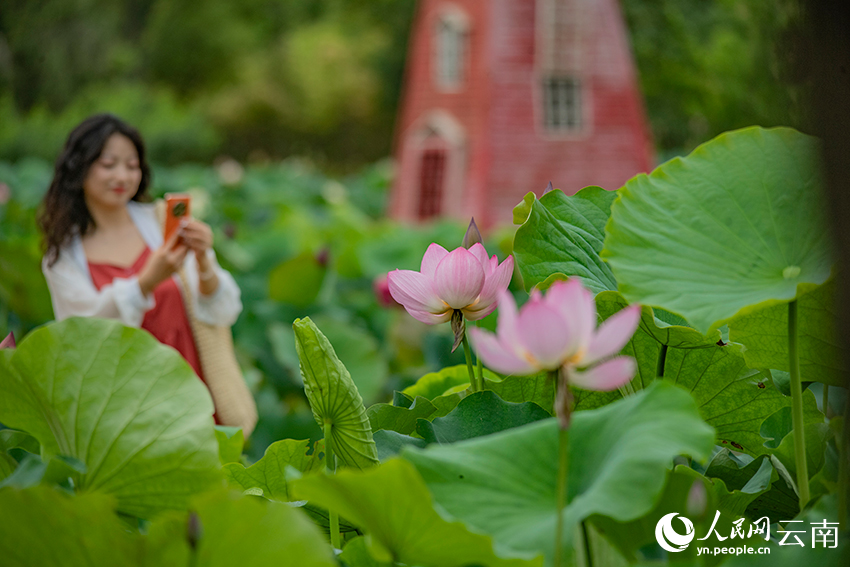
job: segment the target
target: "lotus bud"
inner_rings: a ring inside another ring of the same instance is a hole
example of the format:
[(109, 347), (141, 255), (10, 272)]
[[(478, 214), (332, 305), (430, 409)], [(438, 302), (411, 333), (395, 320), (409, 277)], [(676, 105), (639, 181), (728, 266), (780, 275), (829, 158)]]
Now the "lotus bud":
[(394, 299), (390, 291), (388, 280), (388, 273), (375, 278), (373, 281), (373, 290), (377, 301), (382, 307), (387, 307), (400, 306)]
[(329, 257), (330, 252), (328, 247), (324, 247), (318, 251), (315, 257), (316, 262), (322, 267), (326, 267), (328, 263)]
[(482, 237), (473, 217), (470, 222), (467, 230), (465, 234), (462, 242), (462, 246), (467, 249), (470, 249), (474, 244), (479, 243), (483, 243)]
[(11, 331), (0, 343), (0, 349), (12, 349), (16, 348), (16, 344), (14, 335)]
[(198, 544), (203, 534), (203, 527), (199, 516), (194, 512), (190, 512), (187, 522), (187, 530), (186, 535), (189, 545), (193, 551), (197, 549)]
[(552, 182), (550, 181), (547, 186), (543, 193), (543, 195), (544, 195), (554, 190), (554, 188)]
[(686, 508), (688, 515), (692, 517), (702, 517), (705, 513), (707, 505), (707, 492), (705, 486), (702, 481), (696, 480), (693, 484), (688, 494)]

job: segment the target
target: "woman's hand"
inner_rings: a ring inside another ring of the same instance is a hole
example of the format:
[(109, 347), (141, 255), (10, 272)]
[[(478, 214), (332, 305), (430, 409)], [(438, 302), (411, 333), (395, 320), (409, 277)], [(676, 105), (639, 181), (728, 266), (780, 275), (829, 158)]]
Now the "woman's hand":
[(206, 255), (207, 250), (211, 248), (213, 243), (213, 234), (211, 228), (206, 224), (200, 221), (194, 219), (190, 219), (181, 224), (179, 232), (183, 242), (192, 250), (194, 251), (199, 260)]
[(143, 294), (147, 297), (162, 282), (175, 273), (182, 265), (189, 250), (188, 246), (178, 240), (180, 236), (179, 231), (175, 232), (166, 243), (158, 249), (152, 252), (138, 276), (139, 285)]
[(206, 224), (191, 218), (183, 223), (179, 231), (183, 242), (195, 253), (198, 267), (199, 281), (199, 290), (202, 295), (210, 295), (218, 289), (218, 278), (207, 254), (213, 243), (213, 234), (211, 228)]

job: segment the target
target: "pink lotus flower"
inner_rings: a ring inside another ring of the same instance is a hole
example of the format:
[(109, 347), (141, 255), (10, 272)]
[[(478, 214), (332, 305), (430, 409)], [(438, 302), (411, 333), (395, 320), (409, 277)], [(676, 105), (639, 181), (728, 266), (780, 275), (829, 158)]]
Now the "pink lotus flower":
[(629, 381), (635, 375), (636, 363), (632, 357), (624, 356), (610, 357), (618, 353), (632, 337), (640, 320), (640, 305), (628, 306), (607, 320), (597, 329), (597, 314), (593, 295), (575, 278), (566, 282), (558, 281), (553, 284), (544, 297), (538, 290), (533, 291), (529, 300), (518, 313), (513, 297), (507, 291), (500, 294), (498, 303), (500, 310), (496, 335), (477, 328), (470, 329), (470, 337), (475, 350), (486, 365), (492, 369), (505, 374), (527, 375), (545, 371), (560, 371), (570, 383), (588, 390), (606, 391), (615, 389)]
[(418, 320), (430, 324), (442, 323), (451, 320), (455, 310), (461, 311), (466, 320), (480, 320), (495, 310), (498, 293), (507, 289), (513, 270), (513, 259), (510, 255), (500, 265), (495, 254), (489, 259), (483, 245), (477, 242), (468, 250), (461, 247), (450, 252), (434, 242), (428, 248), (422, 259), (420, 272), (408, 270), (396, 270), (388, 274), (389, 289), (393, 298), (405, 308), (409, 314)]

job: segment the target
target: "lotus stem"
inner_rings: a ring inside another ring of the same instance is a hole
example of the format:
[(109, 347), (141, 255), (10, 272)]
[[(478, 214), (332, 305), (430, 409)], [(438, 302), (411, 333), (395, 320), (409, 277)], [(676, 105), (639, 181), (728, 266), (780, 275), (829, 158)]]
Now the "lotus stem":
[[(479, 355), (478, 357), (477, 355), (476, 360), (478, 375), (478, 379), (481, 390), (484, 390), (485, 382), (484, 384), (483, 369), (483, 362)], [(476, 321), (476, 326), (480, 328), (481, 326), (481, 320)]]
[[(335, 473), (335, 464), (333, 448), (332, 431), (332, 422), (325, 421), (323, 428), (324, 433), (326, 468), (331, 474)], [(331, 543), (335, 549), (341, 549), (339, 522), (339, 517), (337, 512), (329, 509), (329, 528)]]
[(581, 523), (583, 539), (584, 540), (585, 558), (585, 563), (586, 567), (593, 567), (593, 558), (591, 544), (589, 536), (589, 531), (587, 525), (587, 521), (583, 520)]
[(475, 377), (469, 343), (465, 333), (463, 334), (462, 342), (469, 374), (470, 384), (472, 391), (476, 392), (481, 390)]
[(564, 411), (569, 411), (567, 400), (559, 410), (559, 396), (567, 395), (567, 392), (559, 392), (559, 388), (568, 389), (568, 382), (565, 375), (561, 381), (560, 370), (550, 372), (550, 377), (554, 380), (555, 396), (555, 407), (559, 425), (558, 452), (558, 466), (556, 492), (557, 513), (553, 567), (561, 567), (562, 551), (563, 516), (567, 501), (568, 457), (568, 441), (569, 423), (568, 416), (559, 415)]
[(663, 378), (665, 369), (666, 359), (668, 349), (668, 345), (662, 344), (660, 348), (657, 360), (657, 367), (656, 374), (659, 379)]
[(823, 393), (822, 400), (823, 412), (825, 417), (829, 418), (829, 387), (827, 384), (823, 384)]
[(558, 464), (557, 487), (557, 515), (553, 567), (561, 567), (563, 520), (564, 509), (567, 502), (568, 456), (568, 429), (563, 429), (559, 427), (559, 449)]
[(809, 482), (807, 464), (803, 412), (802, 390), (799, 363), (798, 340), (798, 311), (797, 300), (789, 302), (788, 321), (788, 333), (790, 382), (792, 401), (792, 424), (794, 432), (795, 461), (796, 467), (799, 502), (801, 511), (810, 500)]
[(839, 468), (838, 477), (838, 509), (839, 531), (842, 532), (847, 529), (848, 495), (848, 490), (850, 490), (850, 470), (848, 470), (848, 460), (850, 456), (848, 449), (850, 446), (850, 394), (845, 400), (845, 409), (842, 433), (838, 441)]

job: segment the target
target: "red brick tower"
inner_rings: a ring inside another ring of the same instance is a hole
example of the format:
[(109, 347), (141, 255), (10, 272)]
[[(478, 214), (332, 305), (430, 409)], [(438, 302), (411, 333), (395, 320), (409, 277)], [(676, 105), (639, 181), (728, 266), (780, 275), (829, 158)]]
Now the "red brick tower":
[(626, 31), (617, 0), (420, 0), (410, 40), (405, 81), (395, 137), (395, 154), (398, 170), (390, 201), (390, 216), (415, 222), (442, 215), (467, 220), (473, 215), (482, 227), (511, 222), (511, 210), (529, 190), (540, 194), (549, 182), (571, 194), (590, 184), (615, 190), (636, 173), (650, 170), (653, 164), (652, 145), (644, 113)]

